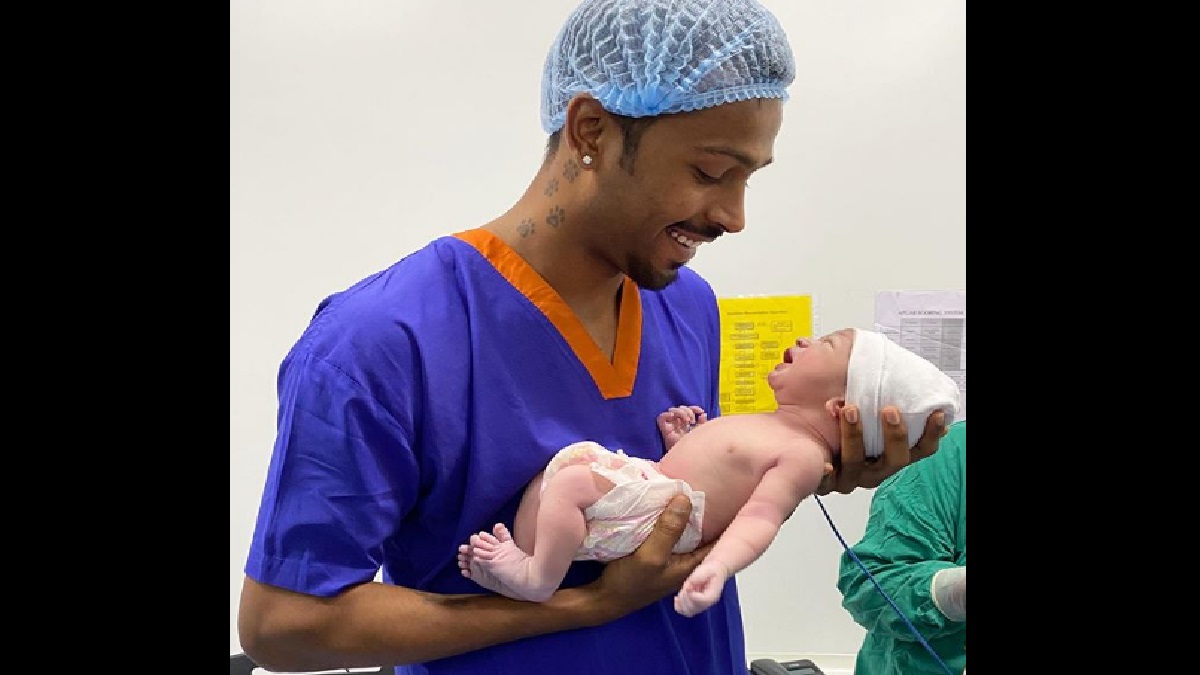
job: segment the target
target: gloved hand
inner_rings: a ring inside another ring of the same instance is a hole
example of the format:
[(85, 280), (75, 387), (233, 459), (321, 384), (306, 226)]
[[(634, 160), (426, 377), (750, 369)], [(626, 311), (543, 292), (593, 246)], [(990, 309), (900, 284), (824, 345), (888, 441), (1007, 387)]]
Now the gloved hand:
[(940, 611), (951, 621), (961, 622), (966, 620), (966, 565), (959, 567), (954, 567), (941, 570), (935, 574), (931, 582), (931, 591), (934, 602)]

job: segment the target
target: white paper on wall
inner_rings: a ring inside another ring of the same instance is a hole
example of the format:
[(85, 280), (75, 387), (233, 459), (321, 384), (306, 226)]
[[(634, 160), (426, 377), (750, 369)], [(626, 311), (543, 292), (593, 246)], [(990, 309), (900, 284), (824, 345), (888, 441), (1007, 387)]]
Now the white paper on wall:
[(965, 291), (882, 291), (877, 293), (875, 304), (875, 329), (901, 345), (935, 364), (958, 384), (962, 395), (962, 410), (955, 420), (966, 419), (966, 335), (965, 312), (966, 295)]

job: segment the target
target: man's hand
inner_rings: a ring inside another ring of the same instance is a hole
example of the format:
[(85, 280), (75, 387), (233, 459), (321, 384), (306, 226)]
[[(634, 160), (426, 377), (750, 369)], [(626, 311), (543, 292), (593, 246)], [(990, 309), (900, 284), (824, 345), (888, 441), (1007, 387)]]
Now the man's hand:
[(817, 489), (817, 494), (822, 496), (834, 491), (847, 495), (858, 488), (873, 488), (904, 467), (929, 456), (937, 451), (939, 440), (946, 432), (944, 413), (936, 410), (926, 421), (924, 432), (914, 447), (908, 448), (907, 431), (902, 417), (894, 406), (887, 406), (880, 411), (885, 445), (884, 454), (872, 460), (866, 459), (861, 423), (856, 406), (846, 405), (839, 416), (841, 439), (841, 453), (836, 466), (825, 464), (826, 473)]
[(609, 621), (646, 606), (666, 596), (677, 592), (691, 572), (699, 565), (712, 547), (711, 543), (688, 553), (676, 554), (671, 552), (686, 527), (692, 506), (686, 496), (678, 495), (671, 500), (648, 537), (632, 554), (606, 564), (604, 571), (598, 579), (586, 587), (598, 593), (597, 602), (601, 603), (604, 621)]

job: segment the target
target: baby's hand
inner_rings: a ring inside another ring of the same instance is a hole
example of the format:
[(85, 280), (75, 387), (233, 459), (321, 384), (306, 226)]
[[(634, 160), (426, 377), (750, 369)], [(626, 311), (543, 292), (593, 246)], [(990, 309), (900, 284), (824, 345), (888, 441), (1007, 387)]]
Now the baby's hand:
[(707, 414), (700, 406), (674, 406), (658, 416), (657, 422), (667, 451), (684, 435), (694, 427), (707, 421)]
[(724, 564), (713, 562), (704, 562), (695, 569), (684, 583), (674, 600), (674, 606), (677, 612), (686, 617), (691, 617), (709, 608), (719, 600), (726, 582), (731, 575), (729, 570)]

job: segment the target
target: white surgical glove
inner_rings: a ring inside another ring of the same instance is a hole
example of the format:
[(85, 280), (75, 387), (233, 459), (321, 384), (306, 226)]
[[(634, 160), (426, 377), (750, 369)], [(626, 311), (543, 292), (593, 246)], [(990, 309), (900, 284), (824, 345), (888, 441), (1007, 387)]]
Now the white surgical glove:
[(951, 621), (962, 622), (966, 620), (966, 566), (942, 569), (934, 575), (931, 582), (931, 593), (935, 604), (942, 613)]

